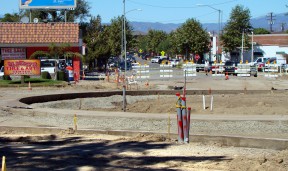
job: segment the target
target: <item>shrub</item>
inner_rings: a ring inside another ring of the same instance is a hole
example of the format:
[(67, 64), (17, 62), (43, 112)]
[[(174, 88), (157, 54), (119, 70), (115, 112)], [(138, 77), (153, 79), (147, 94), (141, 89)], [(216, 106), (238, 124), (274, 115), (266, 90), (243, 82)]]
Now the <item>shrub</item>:
[(57, 74), (57, 80), (66, 81), (68, 80), (66, 73), (63, 71), (58, 71)]
[(3, 75), (3, 80), (12, 80), (10, 76), (11, 75)]
[(51, 76), (49, 72), (45, 71), (43, 72), (41, 72), (41, 77), (44, 79), (51, 79)]
[(31, 77), (28, 75), (24, 75), (24, 79), (29, 79)]

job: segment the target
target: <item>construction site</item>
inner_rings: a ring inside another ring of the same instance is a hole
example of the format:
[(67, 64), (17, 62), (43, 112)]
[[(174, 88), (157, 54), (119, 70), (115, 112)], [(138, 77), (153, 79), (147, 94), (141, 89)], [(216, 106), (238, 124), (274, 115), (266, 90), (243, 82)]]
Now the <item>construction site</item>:
[(78, 84), (73, 84), (62, 87), (33, 87), (5, 88), (1, 88), (1, 116), (0, 120), (1, 146), (2, 165), (6, 166), (8, 170), (135, 170), (273, 170), (287, 170), (288, 164), (288, 137), (287, 80), (285, 76), (277, 78), (253, 77), (230, 77), (228, 81), (221, 77), (207, 77), (202, 78), (191, 78), (186, 81), (186, 107), (191, 108), (190, 112), (189, 129), (188, 141), (179, 139), (179, 129), (177, 119), (177, 92), (183, 97), (183, 88), (184, 82), (180, 80), (172, 81), (155, 80), (148, 83), (144, 81), (129, 87), (126, 92), (126, 112), (123, 111), (123, 98), (122, 85), (108, 80), (92, 81), (80, 80)]

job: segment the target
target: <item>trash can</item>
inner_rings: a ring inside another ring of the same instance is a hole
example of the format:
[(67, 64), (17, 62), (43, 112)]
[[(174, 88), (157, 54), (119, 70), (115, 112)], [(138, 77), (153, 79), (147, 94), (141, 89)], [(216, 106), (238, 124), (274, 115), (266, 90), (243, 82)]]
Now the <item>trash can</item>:
[(68, 66), (66, 68), (68, 76), (68, 82), (73, 81), (74, 81), (74, 77), (73, 68), (74, 67)]

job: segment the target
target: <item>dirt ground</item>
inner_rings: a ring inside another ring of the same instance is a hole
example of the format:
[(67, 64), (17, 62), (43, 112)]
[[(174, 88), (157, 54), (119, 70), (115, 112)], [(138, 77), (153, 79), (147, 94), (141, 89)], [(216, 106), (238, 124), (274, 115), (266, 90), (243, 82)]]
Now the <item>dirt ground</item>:
[[(215, 143), (198, 143), (180, 144), (174, 139), (170, 139), (165, 136), (139, 134), (133, 137), (116, 136), (99, 134), (89, 135), (60, 131), (56, 134), (21, 134), (11, 131), (2, 131), (0, 141), (0, 156), (6, 156), (6, 162), (8, 170), (93, 170), (201, 170), (205, 171), (216, 170), (288, 170), (288, 150), (278, 150), (249, 148), (225, 146)], [(79, 129), (99, 129), (93, 123), (105, 129), (101, 122), (105, 123), (112, 130), (129, 129), (129, 127), (138, 128), (145, 125), (155, 132), (167, 131), (167, 123), (151, 121), (147, 125), (146, 120), (152, 120), (157, 115), (175, 114), (175, 96), (149, 96), (133, 97), (127, 96), (127, 112), (122, 114), (122, 96), (115, 96), (90, 99), (79, 99), (30, 105), (34, 108), (30, 111), (23, 109), (12, 109), (6, 106), (13, 106), (12, 101), (24, 97), (36, 95), (75, 92), (121, 90), (121, 86), (117, 87), (115, 83), (99, 82), (81, 82), (67, 88), (33, 88), (32, 92), (19, 88), (14, 89), (6, 88), (0, 89), (1, 93), (0, 101), (1, 111), (0, 126), (22, 126), (29, 123), (33, 126), (40, 126), (40, 123), (47, 126), (65, 128), (71, 127), (71, 121), (67, 119), (66, 114), (54, 114), (63, 111), (70, 111), (79, 113)], [(204, 90), (212, 89), (213, 98), (213, 110), (211, 110), (211, 96), (205, 96), (207, 109), (203, 110), (203, 96), (197, 95), (187, 96), (187, 105), (192, 108), (191, 113), (193, 117), (205, 117), (200, 120), (207, 120), (219, 117), (230, 119), (236, 116), (245, 121), (245, 125), (237, 126), (238, 122), (220, 125), (224, 130), (217, 129), (215, 125), (194, 125), (196, 130), (207, 129), (205, 133), (217, 134), (217, 132), (227, 132), (234, 128), (236, 134), (247, 134), (254, 131), (253, 137), (269, 131), (278, 138), (288, 139), (287, 129), (288, 125), (287, 118), (280, 123), (277, 119), (278, 124), (274, 124), (269, 118), (286, 117), (288, 113), (286, 92), (277, 93), (277, 90), (284, 90), (288, 88), (288, 81), (284, 79), (248, 78), (232, 78), (228, 81), (219, 78), (209, 79), (195, 79), (187, 81), (187, 89)], [(151, 81), (148, 88), (144, 82), (139, 83), (139, 90), (154, 89), (169, 89), (177, 85), (183, 85), (181, 81), (164, 82), (160, 81)], [(231, 89), (240, 90), (246, 89), (251, 90), (268, 90), (263, 94), (213, 94), (213, 90)], [(269, 126), (253, 122), (266, 118)], [(96, 115), (102, 112), (109, 114), (109, 122), (115, 122), (110, 125), (106, 117)], [(93, 112), (95, 117), (84, 118), (85, 115), (89, 116)], [(171, 131), (176, 132), (178, 127), (172, 126)], [(143, 117), (140, 124), (138, 123), (139, 117)], [(53, 114), (52, 120), (46, 117)], [(110, 118), (119, 114), (124, 116)], [(144, 116), (132, 116), (138, 113)], [(159, 125), (166, 128), (158, 129)], [(32, 118), (29, 112), (34, 112)], [(158, 128), (153, 130), (153, 126)], [(131, 89), (136, 90), (135, 86)], [(258, 132), (254, 130), (263, 130)]]

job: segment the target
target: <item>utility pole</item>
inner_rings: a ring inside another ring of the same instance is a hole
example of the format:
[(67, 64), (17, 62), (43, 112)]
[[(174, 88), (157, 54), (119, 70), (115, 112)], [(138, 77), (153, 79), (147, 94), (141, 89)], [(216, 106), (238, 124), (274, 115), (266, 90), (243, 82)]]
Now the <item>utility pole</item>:
[(270, 26), (270, 32), (273, 32), (272, 25), (274, 24), (275, 18), (277, 16), (273, 15), (272, 11), (271, 13), (268, 13), (267, 17), (268, 23)]
[(284, 32), (285, 31), (285, 27), (286, 23), (281, 23), (281, 32)]

